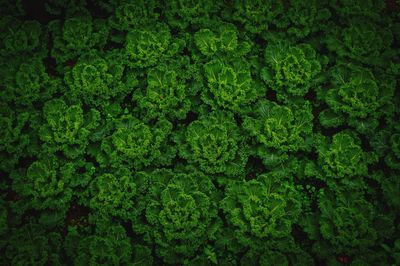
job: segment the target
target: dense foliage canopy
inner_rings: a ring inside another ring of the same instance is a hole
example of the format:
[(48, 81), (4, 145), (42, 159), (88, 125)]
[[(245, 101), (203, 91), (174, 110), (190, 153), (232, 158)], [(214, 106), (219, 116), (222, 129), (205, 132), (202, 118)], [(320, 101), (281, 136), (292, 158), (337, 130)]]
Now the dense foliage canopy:
[(0, 265), (249, 265), (259, 266), (294, 265), (400, 265), (400, 1), (396, 0), (123, 0), (0, 0), (0, 255)]

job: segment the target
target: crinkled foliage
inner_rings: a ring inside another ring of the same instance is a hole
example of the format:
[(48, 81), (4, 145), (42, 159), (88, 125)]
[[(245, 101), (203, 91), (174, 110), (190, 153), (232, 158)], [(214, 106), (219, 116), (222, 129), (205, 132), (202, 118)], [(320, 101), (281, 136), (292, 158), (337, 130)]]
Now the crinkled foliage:
[(190, 25), (202, 24), (208, 21), (210, 16), (218, 10), (221, 4), (217, 1), (207, 0), (196, 0), (192, 1), (186, 0), (172, 0), (168, 1), (165, 7), (165, 13), (168, 23), (174, 27), (184, 29)]
[(146, 227), (140, 229), (158, 246), (157, 251), (164, 259), (169, 264), (182, 262), (185, 259), (191, 257), (201, 250), (201, 246), (209, 239), (214, 239), (214, 233), (220, 225), (217, 215), (217, 204), (218, 196), (217, 191), (208, 177), (203, 174), (192, 169), (188, 169), (188, 173), (161, 169), (148, 174), (150, 185), (149, 193), (146, 199), (146, 203), (145, 216), (148, 223)]
[(254, 117), (246, 117), (244, 121), (243, 126), (258, 142), (267, 148), (271, 148), (285, 152), (289, 151), (306, 150), (310, 148), (311, 143), (312, 126), (311, 122), (313, 118), (310, 106), (307, 102), (301, 107), (292, 106), (292, 107), (277, 105), (276, 103), (264, 101), (260, 101), (257, 105), (257, 111)]
[(277, 92), (279, 97), (283, 99), (293, 96), (303, 96), (318, 83), (318, 75), (321, 71), (321, 65), (317, 59), (315, 50), (308, 44), (296, 46), (290, 45), (280, 40), (279, 42), (270, 44), (266, 47), (264, 56), (266, 65), (261, 72), (261, 76), (264, 81), (269, 87)]
[(221, 207), (226, 214), (230, 225), (234, 227), (234, 235), (238, 242), (242, 245), (256, 249), (265, 241), (272, 238), (281, 238), (290, 234), (292, 225), (296, 220), (301, 211), (301, 203), (294, 189), (286, 182), (281, 181), (274, 175), (262, 174), (255, 179), (247, 182), (233, 181), (228, 185), (225, 197), (221, 203)]
[(393, 110), (393, 103), (389, 102), (393, 96), (395, 83), (390, 76), (382, 76), (382, 80), (377, 79), (370, 70), (350, 64), (347, 65), (339, 64), (331, 69), (331, 80), (332, 88), (326, 91), (321, 89), (319, 92), (324, 99), (326, 103), (330, 108), (322, 113), (320, 119), (322, 125), (329, 127), (341, 125), (346, 121), (359, 132), (363, 134), (371, 133), (379, 124), (379, 118), (383, 116), (392, 116)]
[(124, 96), (132, 90), (128, 85), (133, 85), (136, 83), (125, 84), (122, 79), (124, 70), (124, 66), (121, 62), (122, 58), (116, 54), (110, 53), (103, 56), (99, 55), (93, 51), (89, 53), (82, 55), (74, 67), (65, 74), (64, 80), (71, 92), (71, 97), (76, 97), (80, 99), (85, 103), (95, 105), (105, 104), (110, 98), (118, 96)]
[(208, 104), (214, 109), (223, 108), (238, 112), (245, 106), (253, 102), (259, 94), (260, 89), (256, 83), (252, 79), (249, 67), (244, 61), (236, 61), (229, 64), (219, 60), (212, 60), (204, 65), (205, 74), (209, 91), (202, 94), (203, 101)]
[(347, 28), (334, 28), (332, 34), (327, 39), (327, 48), (337, 53), (339, 57), (348, 58), (364, 64), (379, 65), (386, 64), (388, 59), (394, 55), (394, 51), (390, 49), (391, 44), (393, 40), (392, 32), (374, 24), (364, 21), (366, 20), (354, 19)]
[(349, 134), (342, 132), (344, 133), (339, 133), (333, 136), (330, 143), (322, 144), (318, 148), (319, 159), (324, 161), (323, 168), (327, 175), (334, 177), (341, 178), (348, 176), (366, 175), (368, 171), (368, 164), (374, 161), (375, 156), (368, 154), (362, 150), (359, 139)]
[(131, 258), (132, 254), (132, 246), (124, 228), (120, 225), (114, 225), (100, 224), (94, 234), (88, 235), (83, 234), (75, 227), (70, 227), (64, 243), (67, 254), (71, 258), (74, 265), (88, 265), (92, 266), (97, 265), (124, 265), (132, 262)]
[(121, 30), (125, 31), (138, 26), (153, 23), (159, 18), (159, 14), (153, 10), (157, 7), (156, 1), (141, 0), (133, 2), (125, 1), (121, 4), (116, 7), (114, 16), (110, 17), (109, 21), (112, 27)]
[(139, 107), (145, 110), (145, 116), (150, 119), (162, 116), (170, 117), (172, 119), (181, 119), (185, 118), (190, 109), (191, 103), (189, 99), (189, 89), (184, 79), (179, 76), (179, 71), (182, 69), (174, 69), (174, 65), (158, 65), (147, 72), (147, 87), (143, 90), (135, 90), (133, 97), (138, 103)]
[(98, 159), (101, 163), (104, 161), (116, 166), (120, 163), (125, 162), (131, 163), (134, 167), (138, 168), (149, 165), (150, 163), (165, 164), (169, 163), (175, 154), (175, 147), (166, 147), (166, 143), (172, 128), (172, 124), (168, 121), (164, 119), (161, 119), (152, 126), (148, 125), (136, 118), (129, 115), (125, 115), (115, 121), (115, 131), (109, 136), (103, 139), (101, 147), (107, 158), (103, 158), (102, 154), (100, 154)]
[(124, 48), (125, 54), (126, 64), (131, 67), (138, 68), (143, 68), (157, 65), (158, 62), (164, 58), (174, 55), (179, 49), (179, 43), (173, 42), (169, 28), (164, 24), (160, 24), (155, 27), (140, 29), (141, 28), (134, 29), (127, 34)]
[(9, 16), (2, 16), (0, 23), (1, 34), (0, 53), (3, 56), (13, 56), (19, 54), (17, 53), (28, 54), (34, 52), (39, 52), (40, 56), (43, 56), (40, 50), (47, 46), (45, 45), (42, 40), (44, 33), (42, 30), (42, 25), (38, 21), (30, 20), (25, 21), (21, 21), (13, 17), (8, 15)]
[(62, 99), (54, 99), (45, 103), (43, 110), (45, 121), (40, 128), (40, 139), (44, 142), (47, 149), (54, 152), (60, 150), (64, 152), (65, 156), (72, 158), (75, 158), (84, 153), (89, 140), (89, 136), (98, 125), (98, 121), (100, 118), (100, 114), (96, 109), (92, 109), (88, 112), (84, 113), (80, 105), (72, 105), (68, 106)]
[(69, 60), (76, 60), (82, 53), (86, 52), (95, 47), (97, 48), (104, 46), (108, 36), (109, 29), (106, 24), (106, 21), (102, 19), (94, 19), (88, 15), (82, 15), (68, 18), (64, 21), (55, 20), (49, 23), (49, 29), (53, 36), (53, 46), (51, 52), (51, 54), (58, 63), (63, 63)]
[(196, 46), (204, 56), (210, 57), (217, 53), (231, 53), (238, 52), (238, 40), (237, 31), (234, 27), (226, 25), (221, 24), (221, 28), (219, 28), (217, 33), (207, 28), (202, 29), (195, 33), (194, 38)]
[(201, 170), (207, 173), (221, 173), (238, 178), (243, 172), (243, 167), (247, 159), (246, 148), (243, 144), (240, 135), (240, 131), (231, 113), (215, 112), (204, 116), (193, 122), (184, 130), (177, 135), (175, 139), (179, 146), (179, 155), (191, 162), (197, 164)]
[[(234, 20), (244, 24), (246, 30), (252, 33), (259, 33), (268, 29), (271, 24), (283, 25), (287, 23), (283, 16), (284, 10), (284, 3), (280, 1), (257, 0), (253, 1), (241, 0), (235, 0), (234, 2), (232, 18)], [(227, 15), (231, 15), (229, 12)]]
[(319, 221), (320, 225), (320, 230), (322, 237), (331, 243), (338, 252), (347, 252), (356, 248), (365, 248), (372, 245), (377, 237), (377, 233), (373, 227), (374, 211), (373, 205), (366, 200), (360, 195), (351, 191), (336, 196), (332, 191), (325, 191), (320, 195), (319, 208), (321, 212)]
[(0, 0), (0, 265), (202, 265), (377, 265), (388, 266), (399, 264), (400, 170), (400, 94), (399, 87), (400, 65), (400, 0), (230, 0), (226, 1), (194, 0), (56, 0), (48, 1)]
[(97, 211), (100, 216), (109, 216), (111, 215), (126, 220), (130, 219), (134, 212), (136, 196), (136, 186), (134, 177), (130, 175), (129, 171), (124, 171), (128, 173), (114, 174), (106, 173), (99, 176), (91, 183), (91, 193), (92, 197), (90, 201), (90, 205), (91, 209)]

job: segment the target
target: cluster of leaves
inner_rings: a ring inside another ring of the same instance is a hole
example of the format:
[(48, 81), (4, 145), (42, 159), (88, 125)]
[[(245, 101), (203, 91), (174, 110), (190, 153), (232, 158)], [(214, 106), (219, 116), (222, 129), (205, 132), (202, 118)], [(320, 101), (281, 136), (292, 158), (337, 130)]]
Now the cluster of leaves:
[(337, 265), (396, 265), (400, 263), (400, 77), (400, 2), (379, 0), (290, 0), (166, 1), (88, 0), (22, 1), (0, 0), (0, 177), (0, 265)]

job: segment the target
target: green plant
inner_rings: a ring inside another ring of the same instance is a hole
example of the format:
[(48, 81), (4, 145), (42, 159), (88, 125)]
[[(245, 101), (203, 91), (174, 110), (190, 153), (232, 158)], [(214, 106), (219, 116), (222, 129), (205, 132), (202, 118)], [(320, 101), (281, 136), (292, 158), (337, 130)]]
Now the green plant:
[(400, 51), (399, 1), (369, 0), (289, 0), (166, 1), (146, 0), (65, 0), (23, 1), (0, 0), (0, 255), (0, 265), (339, 265), (399, 265), (400, 165)]

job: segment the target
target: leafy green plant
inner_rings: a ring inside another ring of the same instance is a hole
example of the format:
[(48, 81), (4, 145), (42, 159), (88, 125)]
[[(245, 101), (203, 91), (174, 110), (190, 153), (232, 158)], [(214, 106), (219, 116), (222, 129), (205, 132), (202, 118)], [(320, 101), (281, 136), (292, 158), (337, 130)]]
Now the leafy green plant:
[(373, 227), (374, 210), (372, 205), (356, 193), (350, 191), (345, 193), (340, 194), (335, 201), (331, 198), (336, 196), (330, 192), (323, 193), (320, 200), (319, 207), (321, 211), (320, 224), (320, 230), (322, 237), (330, 242), (335, 248), (336, 252), (347, 252), (354, 251), (358, 248), (365, 248), (373, 244), (376, 239), (376, 232)]
[(49, 29), (53, 37), (53, 46), (51, 52), (51, 54), (58, 63), (63, 63), (69, 60), (76, 60), (79, 55), (90, 50), (90, 49), (95, 47), (98, 48), (104, 46), (107, 39), (109, 30), (104, 20), (100, 19), (94, 21), (90, 15), (81, 15), (83, 16), (70, 17), (64, 21), (56, 20), (49, 22)]
[(265, 174), (259, 176), (255, 179), (248, 182), (230, 182), (227, 188), (226, 196), (221, 202), (221, 206), (227, 216), (230, 226), (234, 227), (234, 234), (240, 244), (249, 247), (256, 249), (262, 246), (261, 243), (270, 238), (281, 238), (290, 234), (292, 223), (296, 220), (301, 208), (301, 202), (297, 199), (296, 192), (288, 183), (278, 182), (276, 175), (269, 175)]
[(71, 97), (76, 97), (81, 99), (85, 103), (93, 105), (105, 104), (110, 98), (118, 96), (125, 96), (132, 89), (122, 82), (122, 77), (124, 69), (124, 65), (120, 63), (121, 57), (115, 53), (109, 53), (103, 56), (98, 55), (93, 50), (90, 53), (82, 55), (79, 59), (76, 64), (71, 70), (67, 72), (64, 78), (65, 82), (69, 87), (71, 91)]
[(318, 81), (318, 75), (321, 70), (321, 66), (316, 57), (316, 52), (311, 46), (306, 44), (298, 46), (292, 46), (284, 41), (278, 41), (267, 46), (264, 54), (267, 67), (264, 67), (261, 72), (261, 77), (270, 88), (276, 90), (280, 99), (284, 100), (289, 97), (296, 96), (304, 96), (310, 89), (312, 87), (316, 85)]
[(145, 67), (154, 66), (163, 58), (172, 56), (179, 51), (179, 44), (172, 41), (171, 34), (167, 25), (163, 24), (157, 24), (156, 26), (149, 29), (134, 29), (133, 31), (129, 31), (126, 37), (125, 53), (127, 65), (131, 67), (143, 68)]
[(98, 111), (92, 108), (87, 114), (84, 114), (82, 108), (78, 105), (74, 105), (68, 106), (62, 99), (54, 99), (45, 103), (43, 109), (44, 117), (47, 123), (44, 123), (39, 130), (41, 135), (40, 139), (45, 142), (44, 147), (48, 147), (49, 150), (55, 149), (52, 151), (62, 150), (67, 157), (74, 158), (84, 153), (85, 149), (88, 144), (88, 139), (91, 132), (98, 124), (98, 120), (100, 119), (100, 115)]
[(209, 90), (209, 93), (203, 93), (202, 96), (203, 101), (208, 104), (214, 109), (222, 108), (238, 112), (245, 106), (253, 102), (259, 94), (259, 86), (253, 82), (249, 68), (246, 63), (240, 60), (232, 63), (231, 65), (218, 60), (213, 60), (204, 65), (205, 74)]
[(100, 223), (97, 230), (94, 234), (89, 235), (84, 232), (81, 233), (76, 227), (70, 227), (64, 243), (65, 249), (67, 253), (72, 259), (74, 265), (114, 265), (130, 263), (132, 254), (132, 247), (130, 242), (123, 227), (119, 225), (110, 225)]
[(201, 0), (135, 0), (64, 0), (24, 1), (0, 0), (0, 255), (0, 265), (228, 265), (377, 265), (390, 266), (399, 264), (400, 170), (400, 51), (399, 1), (369, 0), (231, 0), (223, 1)]
[(331, 76), (332, 88), (328, 91), (319, 90), (318, 92), (325, 100), (330, 108), (320, 113), (320, 120), (322, 125), (326, 127), (332, 127), (344, 124), (346, 120), (349, 125), (356, 128), (360, 133), (367, 134), (375, 130), (379, 123), (378, 119), (385, 116), (391, 116), (393, 111), (391, 100), (394, 92), (394, 82), (388, 77), (384, 77), (386, 80), (381, 81), (374, 77), (373, 73), (368, 69), (351, 64), (344, 65), (339, 64), (331, 69)]
[(147, 87), (143, 90), (135, 90), (133, 97), (138, 103), (140, 109), (145, 110), (144, 116), (150, 119), (153, 118), (166, 116), (172, 119), (184, 119), (189, 111), (191, 106), (191, 102), (189, 98), (191, 93), (185, 82), (185, 80), (177, 74), (182, 70), (175, 65), (170, 64), (166, 65), (158, 65), (147, 72)]
[(196, 121), (192, 122), (186, 129), (176, 135), (176, 141), (179, 145), (179, 155), (191, 162), (198, 164), (201, 170), (207, 173), (223, 173), (227, 175), (239, 177), (243, 173), (243, 167), (247, 159), (247, 155), (246, 148), (243, 144), (239, 129), (237, 126), (231, 113), (215, 112), (205, 116)]
[(200, 172), (192, 171), (195, 169), (187, 169), (191, 173), (181, 172), (174, 172), (169, 170), (161, 169), (148, 174), (149, 184), (149, 191), (145, 199), (146, 205), (144, 212), (146, 218), (147, 224), (143, 226), (133, 225), (134, 229), (141, 233), (145, 233), (145, 239), (157, 245), (157, 253), (163, 257), (166, 262), (171, 264), (181, 262), (188, 258), (193, 257), (200, 249), (205, 241), (215, 239), (214, 235), (220, 225), (220, 221), (217, 217), (217, 207), (216, 203), (219, 197), (215, 188), (210, 179)]

